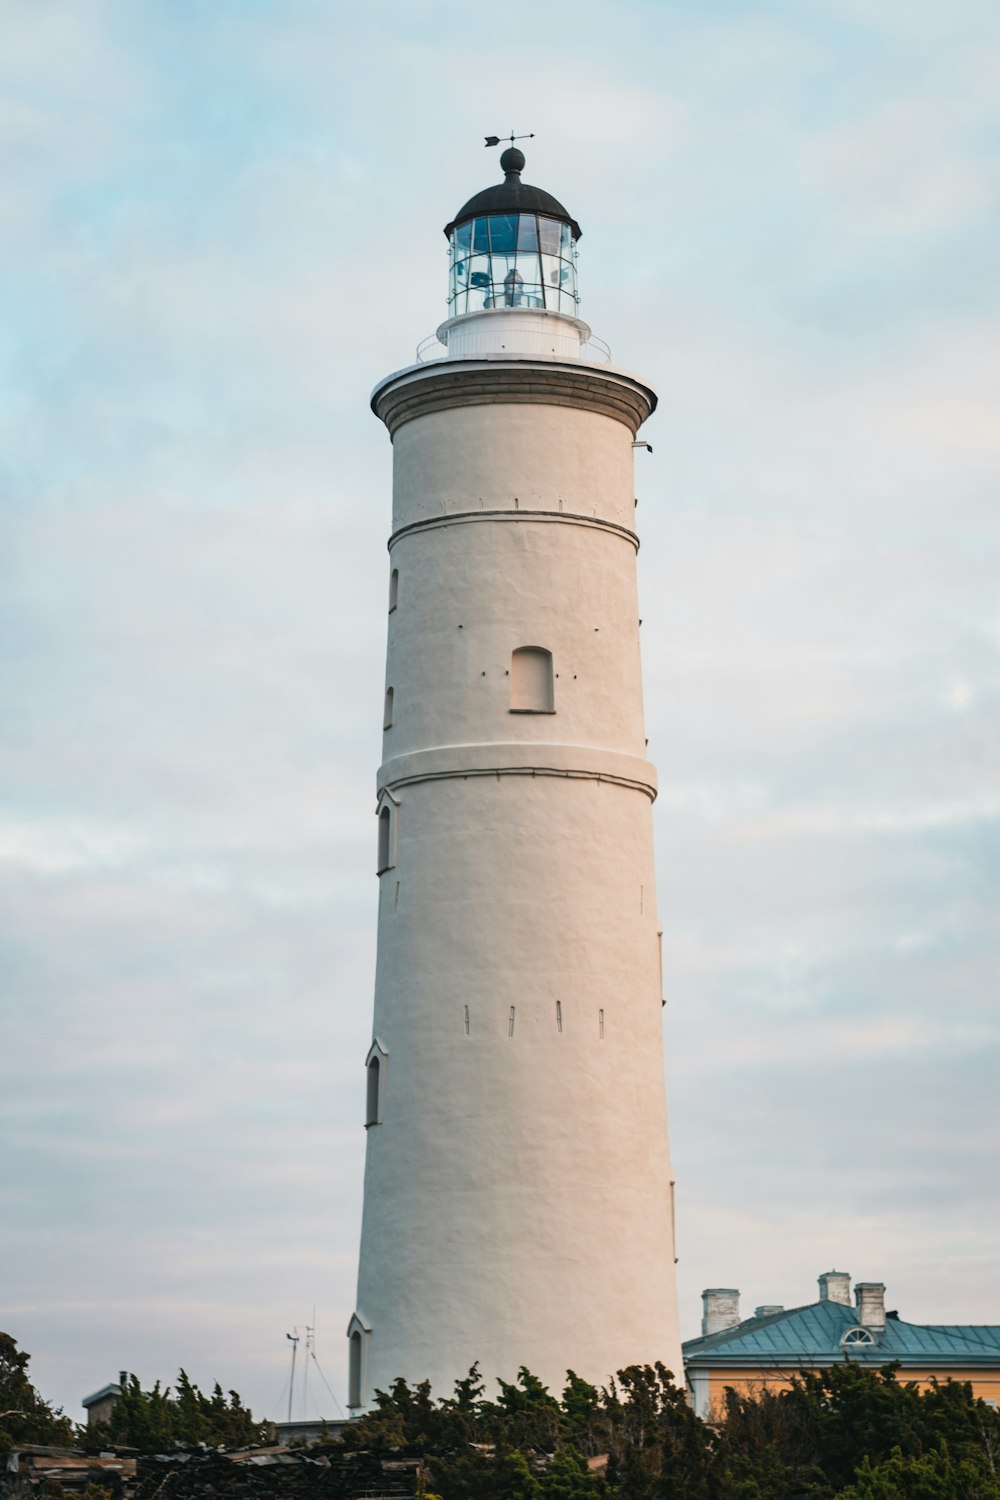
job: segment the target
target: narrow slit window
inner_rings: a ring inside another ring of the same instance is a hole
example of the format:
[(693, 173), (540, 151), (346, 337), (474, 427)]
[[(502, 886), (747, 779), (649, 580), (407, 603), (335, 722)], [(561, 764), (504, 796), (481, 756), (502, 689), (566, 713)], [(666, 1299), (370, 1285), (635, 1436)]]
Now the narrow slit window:
[(355, 1409), (362, 1405), (361, 1389), (362, 1383), (362, 1336), (360, 1331), (356, 1329), (350, 1335), (349, 1348), (348, 1408)]
[(389, 599), (389, 612), (393, 612), (397, 608), (398, 600), (398, 592), (399, 572), (398, 568), (393, 568), (390, 576)]
[(511, 711), (526, 713), (551, 713), (555, 711), (554, 696), (553, 661), (551, 651), (539, 647), (527, 646), (513, 650), (511, 662)]
[(388, 730), (392, 726), (393, 718), (394, 689), (391, 686), (386, 689), (385, 700), (383, 726), (384, 730)]
[(508, 1037), (510, 1038), (514, 1037), (515, 1027), (516, 1008), (512, 1005), (509, 1010), (508, 1025)]
[(377, 873), (381, 874), (391, 866), (391, 810), (387, 802), (382, 808), (379, 814), (378, 825), (378, 854)]
[(470, 1016), (469, 1005), (464, 1005), (464, 1028), (466, 1037), (470, 1035)]
[(675, 1202), (675, 1189), (676, 1185), (675, 1181), (670, 1181), (670, 1209), (671, 1231), (671, 1240), (674, 1262), (677, 1265), (678, 1258), (676, 1252), (676, 1225)]
[(368, 1063), (366, 1072), (367, 1076), (366, 1105), (366, 1128), (380, 1123), (379, 1111), (380, 1101), (380, 1075), (381, 1065), (377, 1056), (373, 1056)]
[(599, 1011), (599, 1035), (602, 1040), (605, 1035), (605, 1013), (602, 1007)]
[(556, 1020), (557, 1030), (561, 1033), (563, 1029), (562, 1012), (561, 1002), (557, 1001), (556, 1004)]

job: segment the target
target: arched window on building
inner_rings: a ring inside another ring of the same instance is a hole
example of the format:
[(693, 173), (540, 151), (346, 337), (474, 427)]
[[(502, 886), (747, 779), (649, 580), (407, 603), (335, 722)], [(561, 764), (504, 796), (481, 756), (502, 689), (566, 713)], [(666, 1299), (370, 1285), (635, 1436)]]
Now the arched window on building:
[(513, 650), (511, 664), (511, 711), (525, 713), (554, 713), (554, 689), (552, 653), (545, 648), (526, 646)]
[(394, 690), (392, 686), (386, 688), (385, 698), (383, 726), (384, 730), (388, 730), (392, 726), (393, 720)]
[(398, 592), (399, 572), (398, 568), (393, 568), (390, 577), (389, 602), (389, 612), (395, 611), (398, 603)]

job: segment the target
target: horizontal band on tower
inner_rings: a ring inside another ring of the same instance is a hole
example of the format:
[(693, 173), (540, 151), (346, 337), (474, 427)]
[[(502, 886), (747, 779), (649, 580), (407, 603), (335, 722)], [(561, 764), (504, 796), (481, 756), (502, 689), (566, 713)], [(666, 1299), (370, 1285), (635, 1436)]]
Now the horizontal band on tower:
[(657, 775), (654, 765), (645, 759), (595, 747), (545, 743), (519, 743), (504, 742), (445, 746), (396, 756), (383, 763), (377, 774), (377, 793), (422, 781), (489, 775), (533, 775), (604, 781), (640, 790), (653, 801), (657, 794)]
[(640, 544), (638, 535), (627, 527), (591, 516), (576, 513), (546, 510), (491, 509), (479, 511), (456, 511), (409, 523), (392, 533), (387, 544), (389, 551), (401, 537), (421, 530), (439, 528), (447, 525), (482, 521), (564, 523), (607, 531), (629, 542), (637, 552)]
[(534, 360), (501, 354), (481, 359), (443, 359), (432, 364), (411, 366), (390, 376), (376, 387), (371, 398), (372, 411), (386, 424), (391, 435), (406, 421), (438, 411), (465, 406), (528, 403), (586, 409), (621, 422), (634, 434), (655, 408), (657, 399), (653, 391), (628, 373), (581, 362)]

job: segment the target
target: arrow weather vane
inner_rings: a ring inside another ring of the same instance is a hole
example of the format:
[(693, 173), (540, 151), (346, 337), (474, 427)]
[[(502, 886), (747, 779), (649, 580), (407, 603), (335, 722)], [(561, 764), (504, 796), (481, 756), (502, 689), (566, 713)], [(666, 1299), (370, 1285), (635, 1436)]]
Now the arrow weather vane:
[[(520, 136), (516, 135), (512, 131), (509, 137), (503, 137), (512, 143), (518, 139), (529, 139), (534, 138), (534, 133), (528, 133)], [(501, 137), (495, 136), (485, 136), (485, 147), (492, 147), (496, 146), (500, 143)]]

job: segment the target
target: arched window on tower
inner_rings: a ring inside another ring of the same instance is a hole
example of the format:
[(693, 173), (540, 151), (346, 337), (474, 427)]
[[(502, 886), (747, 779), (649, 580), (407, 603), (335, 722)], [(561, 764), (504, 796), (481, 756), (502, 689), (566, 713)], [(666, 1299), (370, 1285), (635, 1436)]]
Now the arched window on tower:
[(386, 688), (384, 710), (383, 730), (387, 730), (392, 727), (393, 720), (394, 690), (392, 686)]
[(379, 814), (378, 831), (378, 854), (377, 873), (381, 874), (390, 867), (391, 841), (391, 810), (388, 804), (384, 804)]
[(363, 1407), (367, 1382), (367, 1363), (368, 1341), (372, 1330), (356, 1311), (352, 1316), (347, 1330), (349, 1346), (348, 1389), (348, 1408), (354, 1410)]
[(391, 790), (384, 788), (379, 797), (377, 805), (378, 835), (377, 874), (381, 875), (397, 865), (398, 821), (400, 809), (400, 803)]
[(526, 646), (513, 650), (511, 664), (511, 711), (523, 713), (554, 713), (553, 654), (545, 648)]
[(365, 1123), (367, 1127), (379, 1124), (379, 1093), (381, 1064), (379, 1058), (376, 1054), (370, 1058), (367, 1068), (366, 1117)]
[(393, 568), (390, 577), (389, 602), (389, 612), (393, 611), (397, 608), (398, 600), (398, 594), (399, 572), (398, 568)]
[(349, 1374), (348, 1409), (356, 1409), (361, 1406), (362, 1333), (358, 1328), (351, 1333), (349, 1340)]
[(385, 1075), (388, 1058), (387, 1050), (377, 1037), (373, 1041), (365, 1059), (366, 1083), (365, 1128), (382, 1124), (385, 1084)]

